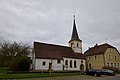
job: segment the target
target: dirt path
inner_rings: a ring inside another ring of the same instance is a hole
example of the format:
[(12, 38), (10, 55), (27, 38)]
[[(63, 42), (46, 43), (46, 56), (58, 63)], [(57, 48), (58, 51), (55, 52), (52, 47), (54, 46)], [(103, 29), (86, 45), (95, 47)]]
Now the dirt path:
[(120, 80), (120, 75), (110, 76), (105, 76), (97, 77), (91, 76), (81, 75), (78, 75), (74, 76), (66, 76), (54, 77), (40, 78), (24, 79), (19, 79), (22, 80)]

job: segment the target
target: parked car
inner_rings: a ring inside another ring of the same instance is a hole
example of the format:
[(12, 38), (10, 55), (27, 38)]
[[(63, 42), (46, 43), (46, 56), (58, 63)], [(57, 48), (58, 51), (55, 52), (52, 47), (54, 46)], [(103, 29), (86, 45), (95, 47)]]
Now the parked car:
[(102, 69), (102, 71), (101, 69), (102, 75), (106, 75), (113, 76), (117, 74), (113, 71), (108, 69)]
[(101, 74), (101, 70), (90, 69), (84, 72), (86, 75), (99, 76), (100, 78)]

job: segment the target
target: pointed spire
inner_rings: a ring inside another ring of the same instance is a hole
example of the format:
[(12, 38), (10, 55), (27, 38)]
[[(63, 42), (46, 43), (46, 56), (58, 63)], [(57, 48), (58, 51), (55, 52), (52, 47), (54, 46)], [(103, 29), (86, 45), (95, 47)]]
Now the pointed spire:
[(81, 41), (79, 38), (76, 27), (75, 19), (75, 15), (73, 15), (74, 21), (73, 26), (73, 30), (71, 40), (69, 42), (73, 40), (77, 40)]

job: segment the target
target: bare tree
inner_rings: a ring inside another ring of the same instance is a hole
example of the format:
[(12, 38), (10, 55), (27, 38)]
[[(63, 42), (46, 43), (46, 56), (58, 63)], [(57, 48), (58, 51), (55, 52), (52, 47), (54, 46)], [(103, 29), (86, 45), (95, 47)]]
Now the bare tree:
[(21, 42), (19, 43), (15, 42), (5, 41), (2, 43), (0, 43), (0, 66), (9, 66), (15, 62), (15, 61), (21, 57), (27, 57), (28, 54), (29, 56), (30, 50), (30, 46), (28, 44), (24, 44)]

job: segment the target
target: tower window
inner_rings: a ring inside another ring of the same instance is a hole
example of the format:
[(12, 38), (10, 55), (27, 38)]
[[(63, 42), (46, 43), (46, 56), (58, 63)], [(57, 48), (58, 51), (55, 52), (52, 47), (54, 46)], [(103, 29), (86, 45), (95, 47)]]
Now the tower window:
[(79, 43), (77, 43), (77, 47), (79, 47)]

